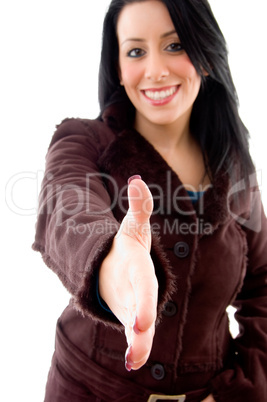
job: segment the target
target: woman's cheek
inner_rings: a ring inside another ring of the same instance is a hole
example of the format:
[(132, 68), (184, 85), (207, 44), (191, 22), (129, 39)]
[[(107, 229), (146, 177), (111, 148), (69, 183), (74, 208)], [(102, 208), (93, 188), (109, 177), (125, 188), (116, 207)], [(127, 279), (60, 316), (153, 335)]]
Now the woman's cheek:
[(122, 81), (123, 85), (128, 86), (135, 86), (141, 81), (142, 77), (142, 73), (141, 69), (136, 65), (138, 64), (130, 63), (129, 64), (125, 64), (121, 66), (121, 73)]
[(175, 71), (178, 76), (185, 79), (190, 78), (194, 78), (198, 75), (196, 70), (190, 59), (187, 54), (185, 54), (179, 59), (179, 63), (178, 64), (176, 60), (176, 66), (175, 63), (173, 64), (172, 71)]

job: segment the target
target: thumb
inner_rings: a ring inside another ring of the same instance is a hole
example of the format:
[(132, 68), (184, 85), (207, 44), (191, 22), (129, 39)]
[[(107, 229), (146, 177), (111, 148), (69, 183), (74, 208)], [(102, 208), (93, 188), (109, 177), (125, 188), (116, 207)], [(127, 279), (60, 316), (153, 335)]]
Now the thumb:
[(150, 252), (151, 242), (151, 231), (150, 224), (149, 220), (153, 210), (153, 199), (150, 191), (145, 182), (141, 178), (140, 176), (136, 175), (131, 177), (128, 181), (128, 197), (129, 207), (128, 211), (121, 224), (120, 229), (116, 236), (119, 237), (122, 233), (133, 238), (143, 245), (148, 252)]
[(153, 211), (153, 199), (150, 191), (145, 182), (141, 178), (141, 176), (136, 175), (129, 178), (128, 183), (128, 193), (129, 211), (132, 217), (136, 222), (140, 224), (144, 224), (149, 223), (149, 219)]

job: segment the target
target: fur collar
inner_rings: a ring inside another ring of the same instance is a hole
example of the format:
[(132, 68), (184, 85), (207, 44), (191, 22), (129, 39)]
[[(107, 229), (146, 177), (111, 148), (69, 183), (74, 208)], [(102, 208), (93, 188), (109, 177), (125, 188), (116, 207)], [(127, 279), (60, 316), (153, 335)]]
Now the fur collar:
[[(240, 196), (234, 201), (228, 199), (231, 186), (228, 174), (222, 173), (216, 176), (213, 181), (212, 185), (205, 193), (202, 200), (201, 198), (194, 206), (188, 196), (187, 192), (179, 178), (162, 157), (148, 141), (135, 130), (132, 128), (121, 129), (125, 124), (125, 113), (122, 106), (111, 105), (102, 117), (104, 122), (116, 133), (115, 138), (104, 151), (100, 160), (101, 169), (126, 183), (129, 177), (136, 174), (140, 175), (150, 188), (154, 198), (154, 208), (157, 208), (159, 202), (163, 203), (164, 209), (167, 213), (175, 214), (177, 211), (170, 202), (170, 194), (176, 193), (178, 197), (179, 210), (184, 211), (188, 211), (189, 215), (183, 215), (184, 220), (194, 220), (198, 217), (211, 224), (214, 231), (219, 225), (224, 224), (236, 214), (248, 217), (249, 205), (247, 198)], [(162, 197), (159, 197), (158, 187), (162, 189)]]

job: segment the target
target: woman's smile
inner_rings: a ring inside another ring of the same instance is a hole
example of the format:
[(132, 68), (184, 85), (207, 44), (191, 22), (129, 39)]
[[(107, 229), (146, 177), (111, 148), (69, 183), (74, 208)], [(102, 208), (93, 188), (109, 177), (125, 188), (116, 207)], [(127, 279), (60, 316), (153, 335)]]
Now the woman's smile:
[(159, 106), (166, 104), (172, 101), (172, 100), (176, 95), (179, 91), (180, 85), (175, 85), (177, 86), (172, 86), (161, 88), (150, 88), (145, 90), (141, 90), (141, 92), (144, 96), (152, 105)]

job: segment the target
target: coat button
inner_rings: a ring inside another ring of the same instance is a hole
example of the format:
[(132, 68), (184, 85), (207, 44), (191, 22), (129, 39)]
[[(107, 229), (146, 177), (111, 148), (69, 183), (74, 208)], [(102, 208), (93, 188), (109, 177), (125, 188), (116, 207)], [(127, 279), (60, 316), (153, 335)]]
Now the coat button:
[(156, 380), (162, 380), (165, 376), (165, 370), (163, 366), (164, 365), (158, 364), (154, 364), (151, 368), (151, 373), (152, 377)]
[(177, 312), (177, 307), (175, 303), (170, 301), (165, 304), (164, 309), (162, 313), (165, 316), (169, 317), (173, 317)]
[(177, 242), (174, 246), (174, 253), (177, 257), (182, 258), (186, 258), (189, 254), (189, 247), (187, 243), (183, 242)]

